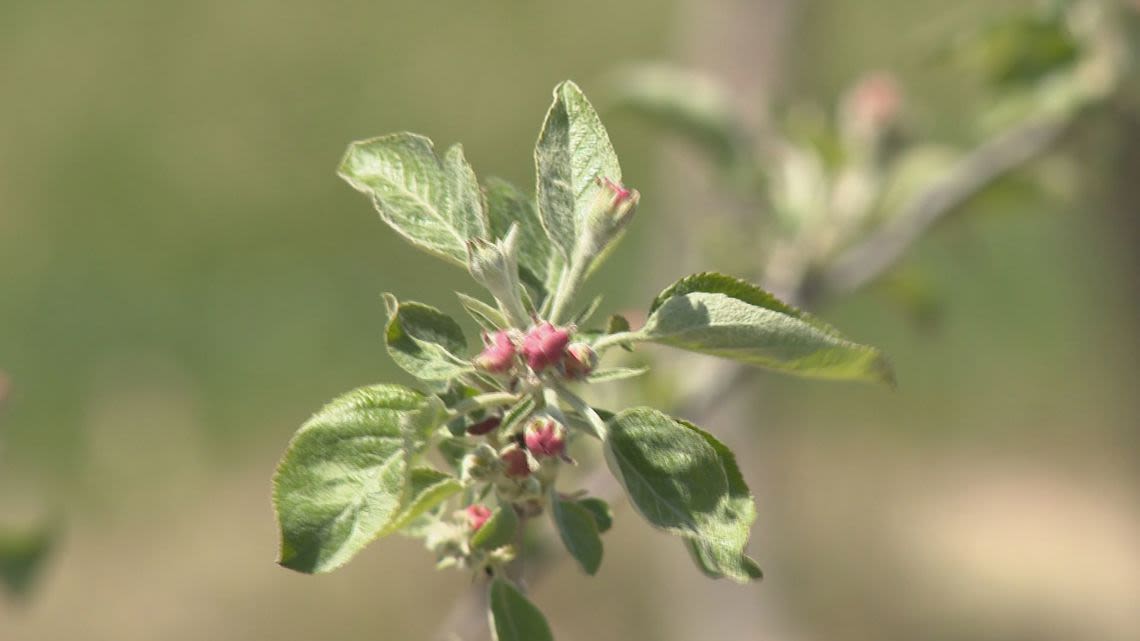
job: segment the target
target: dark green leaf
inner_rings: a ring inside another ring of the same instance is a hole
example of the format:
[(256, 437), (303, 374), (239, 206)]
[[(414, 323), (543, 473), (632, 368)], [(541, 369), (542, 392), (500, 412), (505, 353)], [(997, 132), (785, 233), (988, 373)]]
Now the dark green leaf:
[(542, 613), (522, 594), (510, 583), (503, 579), (497, 578), (491, 581), (489, 601), (495, 641), (553, 641), (552, 633)]
[(756, 565), (744, 552), (755, 513), (753, 502), (730, 453), (710, 435), (650, 408), (634, 408), (620, 413), (610, 421), (605, 453), (609, 467), (625, 488), (634, 506), (651, 524), (687, 539), (702, 570), (712, 576), (721, 576), (744, 582), (758, 578)]
[(385, 222), (417, 247), (462, 266), (467, 264), (467, 240), (488, 235), (489, 227), (477, 181), (458, 144), (448, 150), (442, 162), (435, 154), (432, 142), (424, 136), (408, 133), (399, 133), (351, 143), (338, 169), (338, 174), (356, 189), (368, 195)]
[(578, 505), (590, 512), (594, 519), (599, 533), (604, 533), (612, 528), (613, 518), (612, 511), (608, 503), (600, 498), (592, 497), (577, 500)]
[(49, 522), (42, 525), (25, 529), (0, 528), (0, 583), (12, 594), (18, 597), (25, 595), (32, 586), (35, 579), (54, 546), (58, 529), (54, 522)]
[(472, 370), (471, 364), (456, 355), (466, 352), (466, 340), (460, 327), (453, 319), (431, 306), (413, 302), (399, 302), (390, 294), (385, 294), (389, 317), (386, 333), (387, 348), (394, 362), (403, 369), (421, 380), (434, 381), (448, 381)]
[(504, 504), (497, 508), (490, 517), (475, 533), (472, 537), (471, 544), (474, 549), (492, 550), (512, 543), (519, 525), (518, 515), (510, 505)]
[(307, 421), (294, 436), (274, 478), (274, 502), (281, 533), (280, 565), (302, 572), (326, 572), (338, 568), (384, 531), (386, 527), (407, 505), (412, 459), (425, 449), (428, 434), (444, 419), (440, 401), (399, 385), (377, 385), (358, 389), (333, 400)]
[(591, 511), (575, 502), (563, 500), (554, 494), (551, 501), (551, 515), (562, 540), (570, 554), (587, 574), (594, 575), (599, 569), (603, 554), (603, 547), (597, 523)]

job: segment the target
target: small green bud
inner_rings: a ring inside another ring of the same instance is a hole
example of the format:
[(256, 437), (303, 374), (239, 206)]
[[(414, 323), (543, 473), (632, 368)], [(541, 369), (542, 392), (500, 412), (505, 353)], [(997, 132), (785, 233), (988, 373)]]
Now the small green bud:
[(500, 470), (502, 466), (498, 453), (492, 446), (483, 442), (461, 460), (461, 479), (463, 483), (468, 484), (492, 479)]

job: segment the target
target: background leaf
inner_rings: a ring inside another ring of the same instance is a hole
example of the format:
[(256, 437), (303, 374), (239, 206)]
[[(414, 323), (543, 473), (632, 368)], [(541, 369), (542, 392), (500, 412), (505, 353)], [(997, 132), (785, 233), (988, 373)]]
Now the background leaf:
[(604, 533), (612, 528), (613, 520), (612, 511), (608, 503), (602, 499), (594, 497), (587, 497), (577, 501), (578, 505), (590, 512), (594, 519), (599, 533)]
[(607, 133), (598, 115), (576, 84), (567, 80), (554, 89), (554, 101), (545, 119), (535, 150), (538, 207), (542, 224), (553, 243), (568, 259), (572, 254), (590, 206), (599, 188), (595, 180), (601, 176), (620, 183), (622, 177), (620, 165)]
[(489, 229), (478, 184), (458, 144), (447, 151), (443, 162), (436, 156), (430, 139), (416, 134), (397, 133), (350, 144), (337, 173), (356, 189), (368, 195), (384, 221), (403, 237), (422, 249), (461, 266), (467, 263), (466, 240), (477, 237), (486, 237)]
[(54, 546), (57, 536), (58, 526), (52, 521), (39, 526), (26, 529), (19, 529), (0, 527), (0, 583), (14, 596), (23, 596), (29, 591)]
[(686, 538), (701, 568), (707, 575), (745, 582), (758, 578), (758, 566), (743, 553), (756, 512), (751, 497), (729, 452), (710, 435), (651, 408), (633, 408), (620, 413), (610, 421), (605, 453), (608, 466), (625, 488), (635, 508), (653, 525)]
[(551, 516), (562, 540), (570, 554), (587, 574), (594, 575), (599, 569), (603, 555), (603, 545), (599, 535), (599, 528), (591, 511), (575, 502), (564, 500), (554, 495), (551, 502)]
[(326, 405), (304, 424), (294, 436), (274, 478), (274, 502), (281, 533), (280, 565), (306, 573), (331, 571), (344, 564), (386, 529), (387, 524), (403, 509), (410, 479), (408, 460), (424, 450), (427, 434), (442, 417), (434, 401), (411, 389), (396, 385), (376, 385), (351, 391)]
[(864, 380), (894, 384), (893, 371), (885, 356), (876, 349), (846, 340), (834, 329), (809, 315), (783, 303), (770, 294), (743, 281), (719, 274), (698, 274), (679, 281), (656, 298), (645, 326), (635, 334), (635, 339), (650, 341), (800, 375), (822, 378)]
[(553, 641), (552, 633), (541, 611), (505, 579), (496, 578), (490, 584), (490, 611), (495, 641)]
[(422, 380), (433, 381), (446, 381), (473, 370), (470, 363), (455, 354), (464, 354), (468, 347), (461, 328), (454, 320), (434, 307), (414, 302), (400, 302), (390, 294), (384, 294), (389, 314), (389, 319), (385, 334), (387, 349), (394, 362), (405, 371)]

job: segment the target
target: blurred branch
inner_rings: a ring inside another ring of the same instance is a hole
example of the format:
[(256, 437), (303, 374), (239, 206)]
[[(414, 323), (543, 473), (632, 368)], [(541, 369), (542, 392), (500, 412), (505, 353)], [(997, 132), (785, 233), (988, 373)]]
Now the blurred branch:
[(874, 281), (898, 262), (912, 245), (935, 223), (958, 208), (992, 182), (1040, 155), (1059, 139), (1071, 123), (1071, 119), (1050, 119), (1022, 123), (981, 145), (961, 160), (946, 178), (920, 194), (904, 206), (892, 221), (836, 258), (814, 285), (828, 297), (841, 296), (855, 291)]

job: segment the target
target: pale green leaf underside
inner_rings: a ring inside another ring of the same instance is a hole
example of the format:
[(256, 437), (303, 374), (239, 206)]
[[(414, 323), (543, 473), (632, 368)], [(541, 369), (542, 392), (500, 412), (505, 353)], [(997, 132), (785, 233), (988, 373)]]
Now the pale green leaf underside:
[(545, 297), (550, 291), (553, 280), (557, 277), (561, 262), (560, 257), (552, 246), (539, 218), (533, 198), (524, 194), (513, 185), (501, 179), (491, 178), (486, 183), (485, 189), (491, 232), (496, 240), (505, 237), (514, 222), (518, 225), (518, 260), (520, 280), (529, 287), (537, 305), (541, 305)]
[(877, 349), (848, 341), (835, 329), (809, 315), (783, 303), (770, 294), (748, 283), (724, 275), (708, 273), (694, 275), (677, 282), (656, 298), (645, 326), (634, 335), (633, 340), (646, 340), (799, 375), (819, 378), (861, 380), (894, 384), (893, 371), (885, 356)]
[(327, 572), (341, 566), (386, 529), (393, 519), (426, 504), (422, 496), (409, 497), (409, 459), (420, 452), (426, 444), (425, 436), (441, 416), (435, 403), (417, 392), (399, 385), (377, 385), (354, 390), (330, 402), (309, 419), (294, 436), (274, 478), (274, 502), (281, 533), (280, 565), (302, 572)]
[(548, 624), (539, 609), (506, 580), (497, 578), (491, 581), (489, 598), (491, 623), (495, 641), (554, 641)]
[(608, 466), (625, 488), (635, 508), (653, 525), (685, 538), (700, 567), (706, 574), (746, 582), (758, 578), (758, 567), (744, 552), (755, 511), (751, 497), (726, 449), (707, 434), (651, 408), (634, 408), (622, 412), (610, 420), (605, 452)]
[(409, 526), (419, 517), (462, 490), (461, 482), (452, 476), (430, 468), (422, 467), (412, 470), (400, 511), (394, 515), (385, 527), (379, 532), (378, 536), (383, 536), (400, 531)]
[(481, 194), (476, 178), (459, 145), (452, 146), (442, 159), (436, 156), (432, 142), (426, 137), (409, 133), (397, 133), (350, 144), (337, 173), (356, 189), (368, 195), (384, 221), (403, 237), (421, 249), (462, 266), (467, 262), (466, 240), (477, 237), (487, 238), (489, 228)]
[(551, 502), (551, 514), (560, 536), (570, 554), (587, 574), (594, 575), (599, 569), (603, 555), (603, 545), (599, 535), (599, 528), (592, 512), (574, 501), (565, 501), (554, 495)]
[(537, 181), (536, 193), (540, 218), (549, 238), (566, 258), (571, 256), (589, 210), (599, 187), (597, 178), (607, 178), (620, 183), (621, 171), (615, 151), (597, 113), (574, 82), (565, 81), (554, 89), (554, 101), (546, 117), (535, 150)]
[(393, 295), (386, 294), (385, 299), (390, 315), (385, 334), (387, 349), (394, 362), (400, 367), (417, 378), (427, 381), (447, 381), (472, 370), (470, 363), (456, 355), (466, 352), (467, 344), (461, 328), (453, 319), (431, 306), (413, 302), (398, 302)]
[(645, 367), (633, 368), (618, 367), (597, 369), (589, 374), (586, 379), (588, 383), (597, 383), (621, 380), (640, 376), (648, 372), (649, 368)]

